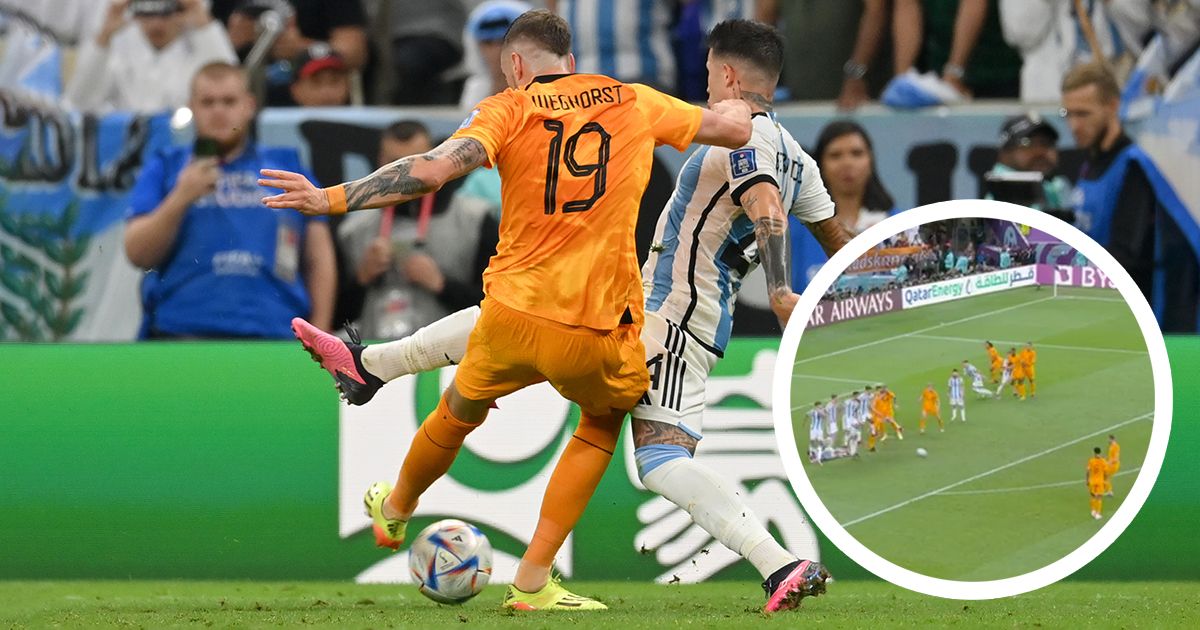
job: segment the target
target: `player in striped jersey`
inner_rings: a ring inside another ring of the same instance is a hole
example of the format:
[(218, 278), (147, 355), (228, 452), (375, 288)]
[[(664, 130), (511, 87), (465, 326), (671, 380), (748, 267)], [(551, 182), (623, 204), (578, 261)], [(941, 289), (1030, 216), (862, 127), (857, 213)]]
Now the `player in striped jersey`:
[(862, 422), (861, 413), (862, 406), (860, 400), (860, 392), (854, 391), (843, 401), (843, 444), (847, 449), (847, 453), (851, 456), (857, 456), (858, 447), (861, 442), (861, 426)]
[(820, 463), (822, 458), (821, 456), (824, 449), (826, 440), (825, 433), (825, 405), (817, 399), (808, 413), (810, 425), (808, 454), (811, 462)]
[(838, 398), (836, 394), (832, 394), (830, 400), (825, 403), (826, 435), (826, 442), (827, 450), (831, 451), (835, 445), (837, 433), (839, 429), (838, 416)]
[[(781, 546), (746, 506), (733, 485), (692, 458), (699, 441), (706, 380), (729, 339), (735, 297), (744, 276), (762, 263), (772, 308), (783, 324), (788, 320), (799, 296), (790, 290), (787, 214), (801, 219), (830, 256), (850, 238), (836, 217), (815, 162), (776, 120), (770, 102), (782, 65), (782, 40), (770, 26), (737, 20), (721, 23), (709, 34), (709, 100), (739, 97), (748, 102), (754, 112), (751, 142), (737, 150), (700, 148), (687, 159), (677, 181), (677, 189), (661, 215), (651, 255), (643, 271), (646, 317), (642, 335), (652, 386), (631, 413), (637, 470), (645, 486), (689, 512), (699, 526), (753, 564), (764, 577), (768, 611), (796, 607), (801, 597), (821, 593), (828, 573), (820, 564), (800, 559)], [(452, 365), (461, 359), (480, 309), (472, 308), (450, 315), (403, 339), (369, 347), (348, 343), (359, 373), (371, 374), (349, 402), (363, 405), (383, 383), (405, 375)]]
[(991, 398), (995, 396), (993, 392), (985, 386), (984, 377), (975, 366), (967, 360), (962, 360), (963, 372), (972, 379), (972, 390), (981, 398)]
[(964, 381), (957, 369), (953, 369), (948, 382), (948, 389), (951, 411), (951, 421), (959, 417), (960, 413), (962, 422), (966, 422)]

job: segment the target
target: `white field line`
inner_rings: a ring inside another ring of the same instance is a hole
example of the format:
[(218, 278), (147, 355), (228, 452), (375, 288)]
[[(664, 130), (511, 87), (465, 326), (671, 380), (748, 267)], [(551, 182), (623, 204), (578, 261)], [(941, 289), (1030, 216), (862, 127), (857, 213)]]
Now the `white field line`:
[(834, 377), (806, 374), (798, 374), (794, 373), (792, 378), (797, 379), (803, 378), (808, 379), (838, 382), (853, 383), (866, 385), (867, 384), (875, 385), (879, 382), (874, 379), (858, 379), (838, 377)]
[(1148, 412), (1089, 434), (994, 468), (942, 487), (922, 494), (893, 505), (840, 524), (844, 529), (914, 503), (1021, 464), (1058, 450), (1113, 431), (1118, 428), (1153, 416), (1153, 412)]
[[(1033, 490), (1072, 486), (1073, 485), (1083, 485), (1083, 482), (1076, 480), (1059, 482), (1019, 487), (998, 488), (994, 489), (954, 491), (942, 492), (941, 496), (974, 495), (1019, 492)], [(1129, 470), (1118, 472), (1113, 478), (1135, 473), (1140, 471), (1141, 467), (1137, 467)]]
[[(1038, 342), (1036, 348), (1045, 348), (1078, 351), (1092, 351), (1144, 355), (1148, 354), (1146, 351), (1125, 349), (1048, 344)], [(983, 339), (976, 339), (957, 337), (930, 335), (919, 334), (912, 337), (928, 339), (961, 342), (967, 342), (977, 344), (982, 343)], [(996, 339), (995, 342), (1002, 345), (1022, 345), (1026, 342)]]
[(1127, 301), (1123, 298), (1105, 298), (1081, 296), (1060, 295), (1056, 297), (1060, 299), (1107, 302), (1115, 302), (1124, 303)]
[(947, 322), (906, 333), (892, 336), (811, 357), (796, 361), (794, 365), (799, 365), (841, 354), (904, 338), (910, 337), (941, 328), (981, 318), (995, 315), (1050, 300), (1055, 299), (1052, 295), (1008, 307)]

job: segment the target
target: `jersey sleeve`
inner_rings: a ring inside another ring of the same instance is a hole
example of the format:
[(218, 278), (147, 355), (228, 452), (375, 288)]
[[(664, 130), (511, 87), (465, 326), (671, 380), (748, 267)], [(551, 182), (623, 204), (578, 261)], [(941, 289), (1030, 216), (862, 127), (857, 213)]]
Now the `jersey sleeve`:
[(644, 116), (657, 145), (670, 145), (680, 151), (685, 150), (692, 142), (699, 129), (703, 112), (701, 108), (660, 92), (642, 84), (627, 84), (635, 93), (636, 98), (635, 107)]
[(825, 220), (834, 216), (835, 212), (834, 204), (822, 180), (817, 162), (807, 152), (801, 151), (800, 158), (802, 163), (801, 176), (801, 185), (799, 193), (794, 200), (789, 213), (805, 223), (814, 223)]
[(489, 97), (477, 104), (450, 139), (468, 138), (476, 140), (482, 145), (487, 155), (487, 165), (490, 169), (496, 162), (496, 157), (508, 141), (516, 132), (516, 128), (520, 123), (520, 105), (509, 90)]
[(128, 197), (125, 219), (129, 220), (151, 212), (164, 200), (169, 191), (167, 187), (167, 175), (164, 155), (161, 151), (155, 153), (147, 160), (138, 177)]
[(759, 183), (769, 183), (778, 188), (779, 184), (776, 177), (776, 161), (778, 152), (775, 141), (766, 134), (759, 126), (755, 124), (749, 144), (729, 152), (723, 166), (725, 175), (729, 184), (731, 199), (740, 208), (742, 195), (750, 188)]

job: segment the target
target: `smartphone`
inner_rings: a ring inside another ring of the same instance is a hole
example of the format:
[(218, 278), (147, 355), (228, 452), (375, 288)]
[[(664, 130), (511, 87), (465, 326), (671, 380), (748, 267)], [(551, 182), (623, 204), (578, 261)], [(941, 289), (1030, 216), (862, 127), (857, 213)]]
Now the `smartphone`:
[(216, 139), (205, 137), (197, 137), (194, 144), (193, 155), (201, 158), (208, 157), (220, 157), (220, 144)]

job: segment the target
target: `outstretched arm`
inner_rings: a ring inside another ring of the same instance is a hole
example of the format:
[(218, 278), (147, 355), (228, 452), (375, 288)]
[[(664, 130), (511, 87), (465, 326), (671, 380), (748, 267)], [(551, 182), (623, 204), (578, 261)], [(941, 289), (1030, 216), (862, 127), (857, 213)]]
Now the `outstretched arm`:
[(799, 296), (792, 291), (790, 279), (790, 244), (788, 234), (788, 218), (783, 208), (778, 187), (773, 182), (763, 181), (750, 187), (742, 194), (741, 202), (748, 218), (753, 222), (760, 263), (765, 273), (771, 307), (779, 319), (781, 324), (786, 326)]
[(821, 221), (805, 224), (822, 247), (827, 256), (831, 257), (851, 240), (851, 236), (839, 220), (834, 216)]
[(263, 202), (267, 207), (286, 209), (291, 208), (307, 215), (341, 214), (349, 211), (390, 206), (419, 197), (437, 190), (448, 181), (457, 178), (486, 163), (488, 157), (481, 143), (471, 138), (452, 138), (428, 152), (400, 159), (359, 180), (324, 189), (318, 188), (301, 175), (285, 171), (262, 169), (258, 185), (282, 189), (284, 193), (264, 198)]

